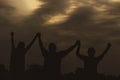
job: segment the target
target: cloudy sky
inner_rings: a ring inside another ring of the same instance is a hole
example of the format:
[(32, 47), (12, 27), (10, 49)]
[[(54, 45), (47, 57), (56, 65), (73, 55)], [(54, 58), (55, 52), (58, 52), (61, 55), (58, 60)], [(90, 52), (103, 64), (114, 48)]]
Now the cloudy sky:
[[(96, 56), (102, 53), (106, 47), (106, 43), (111, 42), (112, 44), (112, 48), (104, 58), (102, 62), (99, 65), (99, 72), (107, 74), (120, 74), (120, 58), (119, 60), (120, 54), (120, 4), (120, 0), (0, 0), (0, 33), (1, 31), (0, 38), (0, 63), (3, 64), (9, 65), (10, 53), (11, 49), (10, 42), (10, 32), (13, 31), (15, 32), (15, 36), (16, 46), (19, 41), (25, 41), (27, 45), (33, 37), (37, 32), (41, 32), (43, 41), (47, 49), (47, 45), (51, 42), (55, 42), (58, 46), (58, 50), (62, 50), (65, 49), (71, 45), (75, 43), (76, 40), (80, 39), (82, 44), (82, 46), (81, 50), (82, 54), (87, 55), (87, 49), (90, 47), (95, 47), (96, 51)], [(62, 68), (64, 72), (69, 72), (73, 71), (78, 67), (83, 67), (83, 62), (76, 57), (75, 54), (75, 50), (72, 52), (65, 58), (63, 60)], [(35, 64), (43, 64), (43, 58), (40, 52), (39, 45), (38, 47), (37, 40), (36, 42), (26, 56), (26, 65)]]

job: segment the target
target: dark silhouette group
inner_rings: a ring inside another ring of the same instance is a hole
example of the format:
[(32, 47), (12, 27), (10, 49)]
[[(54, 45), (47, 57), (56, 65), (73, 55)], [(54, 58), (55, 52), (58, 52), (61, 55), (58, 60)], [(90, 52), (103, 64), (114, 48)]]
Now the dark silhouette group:
[[(30, 43), (26, 46), (24, 42), (22, 41), (19, 42), (17, 46), (15, 45), (14, 38), (14, 34), (15, 33), (11, 32), (11, 54), (9, 71), (5, 71), (10, 73), (9, 74), (8, 77), (10, 78), (8, 79), (7, 80), (37, 80), (71, 80), (103, 80), (99, 78), (100, 74), (99, 75), (97, 69), (98, 65), (110, 48), (112, 44), (108, 43), (106, 48), (103, 53), (99, 56), (98, 57), (94, 57), (95, 53), (96, 52), (94, 48), (89, 48), (88, 51), (88, 56), (82, 55), (80, 51), (81, 44), (80, 40), (77, 40), (73, 45), (66, 49), (61, 51), (57, 51), (57, 48), (55, 43), (50, 43), (47, 50), (47, 47), (46, 49), (42, 41), (41, 37), (41, 33), (37, 33)], [(81, 59), (84, 63), (84, 67), (82, 70), (81, 68), (76, 71), (75, 74), (71, 73), (72, 74), (66, 74), (62, 75), (61, 71), (61, 67), (62, 59), (70, 53), (74, 48), (78, 49), (76, 51), (76, 56)], [(43, 66), (35, 65), (31, 66), (31, 68), (27, 70), (25, 68), (25, 57), (28, 51), (36, 40), (37, 38), (40, 48), (42, 54), (44, 58), (44, 64)], [(6, 80), (6, 79), (5, 78), (2, 80)]]

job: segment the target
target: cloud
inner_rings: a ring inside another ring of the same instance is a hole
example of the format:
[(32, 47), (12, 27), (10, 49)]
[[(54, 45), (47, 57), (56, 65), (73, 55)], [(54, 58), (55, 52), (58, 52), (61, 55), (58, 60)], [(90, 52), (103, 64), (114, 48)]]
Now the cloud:
[(8, 26), (12, 27), (13, 26), (10, 20), (12, 19), (10, 19), (11, 17), (10, 16), (12, 15), (12, 11), (14, 11), (16, 9), (12, 7), (7, 4), (3, 1), (1, 1), (0, 6), (0, 24), (1, 28), (10, 27)]

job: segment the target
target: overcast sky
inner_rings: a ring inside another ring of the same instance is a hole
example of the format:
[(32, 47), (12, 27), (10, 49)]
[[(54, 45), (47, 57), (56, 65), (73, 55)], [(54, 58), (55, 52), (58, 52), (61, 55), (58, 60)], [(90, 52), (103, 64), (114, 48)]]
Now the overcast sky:
[[(67, 48), (73, 44), (75, 43), (75, 41), (80, 39), (82, 44), (82, 54), (87, 55), (87, 49), (90, 47), (95, 47), (96, 51), (96, 56), (102, 53), (106, 47), (107, 43), (110, 42), (112, 43), (112, 47), (99, 65), (99, 72), (109, 74), (120, 74), (120, 58), (119, 60), (120, 54), (120, 5), (120, 1), (118, 0), (65, 0), (0, 0), (0, 33), (1, 31), (0, 38), (0, 61), (1, 65), (3, 63), (7, 65), (9, 64), (10, 53), (11, 49), (10, 42), (10, 32), (13, 31), (15, 32), (15, 36), (16, 46), (19, 41), (25, 41), (27, 45), (28, 44), (37, 32), (41, 32), (43, 41), (47, 49), (47, 45), (51, 42), (55, 42), (58, 46), (58, 50), (62, 50)], [(64, 58), (62, 67), (64, 72), (69, 72), (73, 71), (78, 67), (83, 67), (83, 65), (82, 61), (75, 56), (75, 50), (69, 54), (66, 58)], [(43, 58), (40, 52), (39, 45), (38, 47), (37, 40), (36, 42), (26, 56), (26, 63), (27, 65), (32, 64), (43, 64)]]

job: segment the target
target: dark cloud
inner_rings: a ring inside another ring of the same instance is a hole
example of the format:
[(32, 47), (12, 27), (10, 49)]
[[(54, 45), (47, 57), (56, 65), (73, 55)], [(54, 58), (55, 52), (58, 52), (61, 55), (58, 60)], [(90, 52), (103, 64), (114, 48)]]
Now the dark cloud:
[(47, 17), (52, 16), (56, 14), (64, 13), (65, 9), (66, 11), (66, 6), (68, 6), (68, 2), (67, 4), (68, 1), (64, 0), (58, 0), (60, 1), (52, 0), (45, 0), (42, 2), (46, 3), (41, 10), (41, 8), (40, 8), (36, 10), (33, 14), (33, 15), (30, 16), (25, 23), (27, 23), (27, 25), (30, 24), (29, 26), (29, 28), (31, 24), (32, 25), (38, 27), (42, 25), (46, 20), (46, 18), (49, 18)]
[[(12, 10), (13, 11), (16, 9), (12, 7), (5, 3), (5, 1), (1, 1), (0, 4), (0, 25), (2, 28), (9, 27), (9, 26), (12, 27), (13, 25), (10, 20), (10, 15), (12, 14)], [(2, 30), (2, 29), (1, 28), (1, 30)]]

